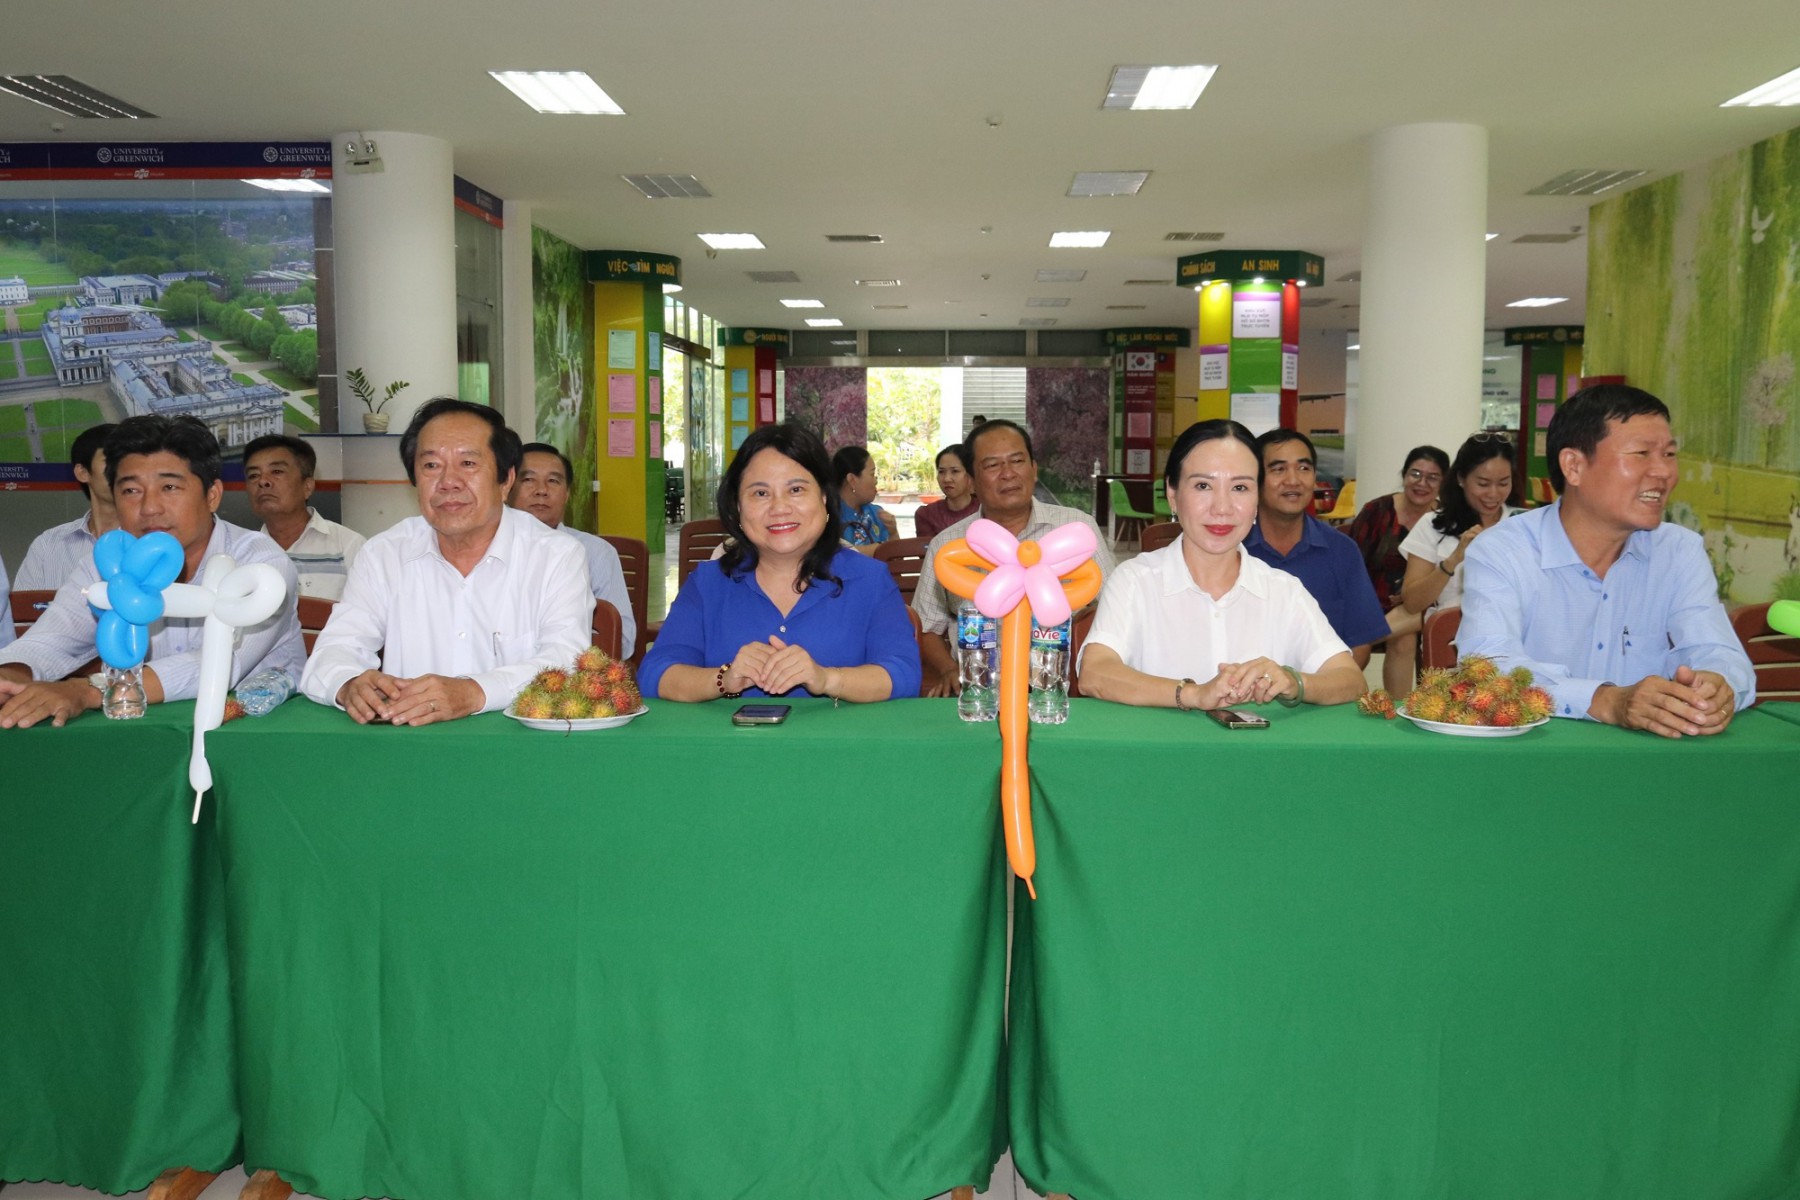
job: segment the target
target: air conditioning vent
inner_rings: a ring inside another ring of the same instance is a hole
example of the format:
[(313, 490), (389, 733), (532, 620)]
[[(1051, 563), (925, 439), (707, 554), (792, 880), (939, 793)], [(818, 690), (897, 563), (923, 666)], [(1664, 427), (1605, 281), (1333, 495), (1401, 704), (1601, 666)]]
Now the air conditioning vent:
[(1173, 280), (1163, 279), (1129, 279), (1123, 282), (1127, 286), (1167, 286), (1171, 284)]
[(1561, 233), (1531, 234), (1522, 235), (1512, 239), (1514, 244), (1559, 244), (1571, 242), (1582, 235), (1578, 232)]
[(1071, 283), (1080, 282), (1085, 279), (1086, 271), (1081, 269), (1041, 269), (1036, 272), (1036, 283)]
[(1328, 306), (1336, 302), (1331, 297), (1319, 295), (1317, 296), (1309, 296), (1301, 300), (1301, 308), (1314, 308)]
[(754, 282), (769, 284), (774, 283), (797, 283), (801, 281), (797, 273), (791, 270), (762, 270), (744, 272)]
[(883, 235), (874, 234), (837, 234), (835, 235), (825, 235), (827, 241), (835, 243), (866, 244), (878, 244), (884, 241)]
[(1071, 197), (1082, 198), (1136, 195), (1151, 175), (1149, 171), (1101, 171), (1097, 172), (1081, 172), (1076, 174), (1066, 194)]
[(1221, 232), (1170, 232), (1165, 234), (1163, 240), (1171, 242), (1215, 242), (1224, 240), (1225, 234)]
[(1055, 308), (1066, 307), (1070, 302), (1068, 297), (1029, 297), (1026, 301), (1026, 306), (1040, 308)]
[(1617, 169), (1589, 168), (1567, 171), (1526, 192), (1527, 195), (1587, 196), (1595, 195), (1647, 174), (1644, 169)]
[(673, 198), (711, 198), (712, 194), (694, 175), (650, 174), (627, 174), (620, 177), (645, 196), (652, 199)]
[(1136, 311), (1146, 309), (1147, 305), (1137, 304), (1115, 304), (1106, 306), (1107, 311)]
[(1019, 322), (1020, 326), (1040, 328), (1055, 326), (1057, 322), (1057, 318), (1022, 318)]

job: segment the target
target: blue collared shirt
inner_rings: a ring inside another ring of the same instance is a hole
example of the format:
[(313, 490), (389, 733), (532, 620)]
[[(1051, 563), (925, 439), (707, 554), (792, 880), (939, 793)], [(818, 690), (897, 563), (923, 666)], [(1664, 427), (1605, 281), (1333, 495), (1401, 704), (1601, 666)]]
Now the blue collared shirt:
[(1523, 664), (1553, 698), (1555, 716), (1587, 719), (1595, 690), (1605, 684), (1627, 687), (1651, 676), (1671, 678), (1679, 665), (1716, 672), (1732, 687), (1739, 711), (1754, 702), (1754, 673), (1717, 596), (1716, 580), (1699, 534), (1669, 523), (1631, 533), (1619, 558), (1601, 579), (1580, 559), (1560, 520), (1561, 500), (1502, 522), (1472, 541), (1465, 553), (1463, 615), (1457, 641), (1460, 654), (1491, 656), (1504, 670)]
[(1356, 542), (1312, 516), (1305, 514), (1302, 537), (1287, 555), (1280, 554), (1263, 537), (1260, 521), (1253, 527), (1243, 543), (1246, 551), (1258, 559), (1299, 579), (1321, 608), (1334, 632), (1349, 647), (1368, 645), (1386, 638), (1390, 630)]
[[(744, 645), (780, 637), (784, 643), (801, 645), (820, 667), (881, 666), (892, 680), (891, 699), (917, 697), (922, 677), (917, 642), (897, 587), (886, 565), (852, 550), (840, 549), (831, 562), (831, 570), (843, 583), (841, 594), (834, 584), (814, 580), (784, 617), (762, 590), (751, 567), (727, 575), (718, 561), (699, 564), (681, 589), (639, 672), (639, 688), (645, 696), (658, 696), (662, 676), (672, 664), (713, 667), (732, 661)], [(746, 695), (765, 695), (759, 689), (748, 689)]]

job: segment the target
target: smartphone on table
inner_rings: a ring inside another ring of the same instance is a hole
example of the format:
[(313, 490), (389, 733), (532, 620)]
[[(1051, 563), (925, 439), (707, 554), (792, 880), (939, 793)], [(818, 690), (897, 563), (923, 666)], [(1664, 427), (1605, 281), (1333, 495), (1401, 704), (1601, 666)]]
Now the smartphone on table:
[(737, 726), (779, 725), (785, 720), (791, 710), (791, 705), (776, 704), (750, 703), (740, 706), (732, 716), (732, 723)]
[(1260, 715), (1237, 709), (1221, 708), (1206, 711), (1206, 715), (1216, 723), (1228, 729), (1265, 729), (1269, 727), (1269, 721)]

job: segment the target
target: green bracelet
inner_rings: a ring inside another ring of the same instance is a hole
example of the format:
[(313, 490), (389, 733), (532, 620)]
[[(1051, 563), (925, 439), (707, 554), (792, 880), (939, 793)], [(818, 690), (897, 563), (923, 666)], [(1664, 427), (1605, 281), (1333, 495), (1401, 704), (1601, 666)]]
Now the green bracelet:
[(1290, 708), (1299, 706), (1304, 700), (1304, 680), (1300, 672), (1292, 667), (1284, 664), (1280, 667), (1292, 678), (1296, 686), (1296, 696), (1291, 699), (1283, 695), (1276, 697), (1280, 704)]

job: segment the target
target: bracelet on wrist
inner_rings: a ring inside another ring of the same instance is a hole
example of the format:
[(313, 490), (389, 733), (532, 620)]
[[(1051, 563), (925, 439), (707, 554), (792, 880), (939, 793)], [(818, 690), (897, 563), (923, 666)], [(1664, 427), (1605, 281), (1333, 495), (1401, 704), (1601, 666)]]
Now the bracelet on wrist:
[(1188, 686), (1199, 686), (1192, 678), (1183, 678), (1177, 682), (1175, 690), (1175, 706), (1180, 710), (1185, 712), (1192, 711), (1198, 710), (1187, 706), (1182, 702), (1182, 692)]
[(1447, 560), (1440, 560), (1437, 565), (1440, 571), (1447, 577), (1452, 577), (1455, 571), (1448, 565)]
[(730, 663), (720, 665), (715, 677), (715, 686), (720, 696), (724, 698), (738, 698), (742, 696), (742, 691), (730, 691), (725, 688), (725, 679), (729, 670)]
[(1280, 704), (1290, 708), (1299, 706), (1304, 701), (1304, 682), (1302, 674), (1295, 668), (1283, 664), (1280, 668), (1293, 679), (1296, 687), (1296, 695), (1291, 699), (1285, 695), (1280, 695), (1276, 697)]

